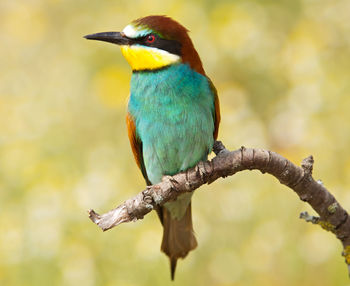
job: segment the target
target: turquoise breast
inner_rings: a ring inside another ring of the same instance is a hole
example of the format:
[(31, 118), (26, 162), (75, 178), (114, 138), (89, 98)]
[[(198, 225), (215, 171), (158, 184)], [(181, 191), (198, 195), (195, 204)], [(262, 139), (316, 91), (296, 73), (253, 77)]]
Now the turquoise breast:
[(214, 94), (206, 77), (194, 71), (186, 64), (177, 64), (157, 71), (150, 71), (134, 72), (131, 81), (131, 92), (128, 106), (128, 110), (134, 120), (136, 128), (136, 133), (142, 142), (143, 158), (148, 178), (152, 184), (160, 182), (163, 175), (172, 175), (194, 166), (201, 160), (205, 160), (212, 149), (213, 144), (214, 118), (215, 109), (214, 104)]

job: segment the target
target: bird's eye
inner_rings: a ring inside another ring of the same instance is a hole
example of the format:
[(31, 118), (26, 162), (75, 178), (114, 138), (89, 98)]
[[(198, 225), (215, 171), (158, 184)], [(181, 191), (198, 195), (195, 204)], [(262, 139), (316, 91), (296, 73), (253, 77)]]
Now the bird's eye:
[(150, 34), (152, 35), (148, 35), (146, 38), (146, 42), (149, 43), (153, 43), (155, 40), (156, 39), (154, 35)]

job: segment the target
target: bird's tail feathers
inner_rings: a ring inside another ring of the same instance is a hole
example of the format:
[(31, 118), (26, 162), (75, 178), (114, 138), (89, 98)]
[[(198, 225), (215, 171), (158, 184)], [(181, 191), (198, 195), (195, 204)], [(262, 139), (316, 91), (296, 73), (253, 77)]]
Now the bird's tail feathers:
[(179, 220), (172, 218), (170, 213), (164, 206), (162, 208), (163, 238), (162, 242), (161, 249), (170, 259), (171, 275), (171, 279), (174, 280), (175, 271), (177, 262), (177, 259), (187, 257), (188, 252), (196, 248), (197, 244), (193, 229), (192, 220), (191, 207), (190, 203), (187, 208), (184, 216)]

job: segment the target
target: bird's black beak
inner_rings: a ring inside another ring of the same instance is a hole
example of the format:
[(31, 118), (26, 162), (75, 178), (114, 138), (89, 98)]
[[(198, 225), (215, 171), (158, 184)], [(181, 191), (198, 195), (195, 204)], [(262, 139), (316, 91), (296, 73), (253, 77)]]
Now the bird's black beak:
[(127, 45), (131, 44), (131, 40), (124, 35), (123, 33), (117, 32), (103, 32), (101, 33), (97, 33), (84, 36), (84, 38), (91, 40), (96, 40), (108, 42), (113, 43), (119, 45)]

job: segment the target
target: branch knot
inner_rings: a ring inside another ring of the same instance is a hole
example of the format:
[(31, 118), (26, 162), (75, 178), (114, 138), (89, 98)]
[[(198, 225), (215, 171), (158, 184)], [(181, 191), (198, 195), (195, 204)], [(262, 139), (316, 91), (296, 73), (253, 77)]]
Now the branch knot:
[(304, 174), (307, 175), (311, 176), (312, 175), (314, 160), (312, 155), (309, 156), (303, 160), (301, 165), (304, 171)]

